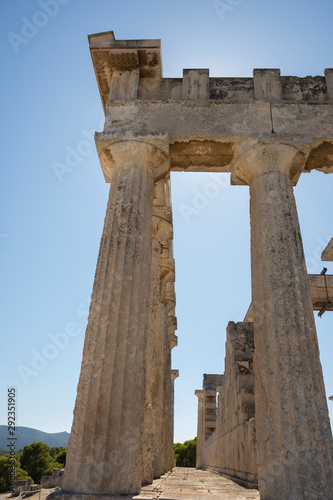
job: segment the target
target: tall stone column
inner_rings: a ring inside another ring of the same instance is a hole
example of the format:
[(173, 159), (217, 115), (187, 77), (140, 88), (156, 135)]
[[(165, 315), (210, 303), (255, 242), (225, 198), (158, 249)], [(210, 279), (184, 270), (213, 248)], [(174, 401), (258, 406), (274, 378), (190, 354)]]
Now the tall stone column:
[(163, 455), (163, 429), (165, 417), (164, 410), (165, 360), (165, 342), (166, 314), (164, 300), (164, 290), (166, 275), (161, 257), (162, 243), (171, 239), (173, 234), (171, 210), (165, 206), (164, 179), (155, 184), (155, 190), (153, 209), (153, 233), (151, 287), (150, 312), (147, 343), (146, 392), (143, 461), (143, 483), (148, 484), (165, 472), (164, 464), (166, 459)]
[(174, 382), (179, 376), (179, 370), (173, 369), (171, 371), (171, 402), (170, 429), (170, 433), (171, 441), (170, 439), (171, 449), (171, 456), (170, 463), (171, 461), (170, 467), (174, 467), (176, 465), (175, 462), (175, 455), (173, 450), (174, 438), (174, 396), (175, 392), (174, 387)]
[(291, 145), (270, 143), (253, 145), (247, 151), (245, 147), (233, 166), (232, 183), (250, 185), (252, 297), (254, 320), (255, 355), (254, 360), (255, 384), (255, 407), (258, 473), (260, 496), (261, 500), (332, 499), (333, 486), (332, 473), (332, 436), (329, 419), (308, 279), (292, 182), (300, 173), (307, 157), (298, 148)]
[(204, 413), (203, 394), (203, 390), (195, 390), (195, 394), (198, 398), (198, 408), (197, 431), (197, 437), (196, 460), (196, 468), (198, 469), (203, 467), (204, 463), (204, 443), (205, 439), (204, 418)]
[(62, 489), (70, 494), (83, 493), (93, 496), (101, 495), (134, 494), (140, 492), (142, 477), (142, 443), (144, 424), (145, 384), (145, 369), (149, 310), (152, 244), (153, 181), (168, 172), (168, 142), (165, 136), (160, 140), (142, 139), (120, 141), (101, 133), (97, 141), (103, 169), (108, 168), (111, 175), (111, 186), (97, 266), (87, 328), (72, 429), (68, 447), (66, 469)]

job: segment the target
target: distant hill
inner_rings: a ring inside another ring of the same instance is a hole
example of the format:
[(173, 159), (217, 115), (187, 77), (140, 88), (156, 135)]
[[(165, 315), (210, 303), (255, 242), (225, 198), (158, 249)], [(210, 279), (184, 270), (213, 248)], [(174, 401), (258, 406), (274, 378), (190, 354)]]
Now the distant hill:
[[(16, 443), (16, 451), (23, 449), (24, 446), (32, 443), (41, 441), (51, 447), (56, 447), (67, 446), (70, 433), (66, 432), (54, 433), (47, 433), (36, 429), (25, 427), (20, 426), (16, 428), (15, 438), (17, 438)], [(8, 429), (6, 425), (0, 425), (0, 449), (8, 449), (6, 445), (10, 442), (6, 439), (9, 437), (8, 433)]]

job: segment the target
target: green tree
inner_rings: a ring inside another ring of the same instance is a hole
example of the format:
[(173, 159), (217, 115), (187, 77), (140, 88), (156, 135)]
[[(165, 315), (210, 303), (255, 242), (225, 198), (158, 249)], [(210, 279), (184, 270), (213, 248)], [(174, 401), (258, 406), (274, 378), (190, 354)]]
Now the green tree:
[(54, 459), (56, 459), (56, 457), (59, 453), (62, 448), (60, 447), (51, 447), (50, 452), (51, 457)]
[(64, 468), (66, 463), (66, 454), (67, 448), (65, 447), (63, 447), (56, 456), (55, 461), (62, 465), (61, 466), (60, 468)]
[(41, 442), (35, 442), (24, 447), (23, 452), (21, 458), (21, 467), (26, 470), (36, 483), (39, 483), (42, 476), (46, 474), (46, 472), (52, 464), (53, 460), (50, 454), (50, 448), (45, 444)]
[(188, 440), (183, 443), (178, 443), (174, 444), (174, 451), (176, 459), (176, 466), (181, 467), (195, 467), (196, 463), (196, 437), (192, 440)]
[[(9, 471), (10, 473), (10, 467), (11, 463), (8, 456), (0, 456), (0, 493), (3, 493), (9, 491), (11, 487), (10, 480)], [(16, 480), (25, 479), (30, 477), (25, 470), (20, 468), (20, 463), (16, 458), (15, 465), (15, 474)]]

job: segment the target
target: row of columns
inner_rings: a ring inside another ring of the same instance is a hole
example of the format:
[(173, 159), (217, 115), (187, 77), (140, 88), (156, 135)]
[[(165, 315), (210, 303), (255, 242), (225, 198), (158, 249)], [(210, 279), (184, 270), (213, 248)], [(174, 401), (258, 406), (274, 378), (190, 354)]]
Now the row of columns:
[[(139, 491), (143, 480), (148, 481), (170, 467), (172, 461), (171, 426), (163, 423), (171, 418), (171, 382), (170, 341), (174, 345), (175, 318), (173, 311), (171, 278), (173, 265), (169, 242), (170, 230), (167, 209), (163, 209), (157, 200), (163, 198), (161, 179), (169, 173), (168, 137), (158, 135), (153, 137), (133, 138), (121, 141), (114, 137), (100, 138), (100, 157), (105, 169), (109, 168), (112, 182), (97, 268), (89, 317), (63, 489), (72, 492), (95, 494), (133, 494)], [(329, 499), (332, 490), (332, 441), (308, 281), (293, 190), (293, 181), (303, 169), (309, 148), (305, 145), (243, 141), (236, 146), (232, 170), (232, 183), (250, 185), (252, 296), (255, 336), (256, 419), (257, 433), (257, 464), (261, 499), (306, 498)]]
[(97, 266), (87, 328), (72, 429), (68, 447), (66, 470), (62, 489), (73, 494), (106, 495), (138, 494), (143, 483), (150, 483), (173, 466), (172, 388), (176, 373), (171, 371), (171, 347), (176, 345), (174, 308), (175, 304), (174, 289), (169, 285), (174, 279), (174, 262), (172, 252), (172, 223), (169, 176), (168, 138), (164, 136), (146, 140), (136, 138), (128, 141), (111, 140), (100, 142), (101, 159), (111, 178), (111, 186)]
[[(263, 144), (254, 140), (242, 141), (236, 145), (231, 180), (233, 184), (250, 185), (252, 299), (254, 322), (255, 356), (254, 360), (255, 382), (256, 455), (260, 496), (262, 500), (299, 499), (313, 498), (331, 500), (333, 490), (332, 435), (329, 418), (308, 279), (296, 206), (293, 191), (293, 185), (304, 168), (310, 145), (278, 142), (276, 138)], [(204, 450), (205, 440), (214, 430), (214, 389), (204, 380), (203, 390), (194, 392), (198, 398), (197, 467), (205, 466)]]
[(174, 285), (175, 275), (175, 266), (173, 256), (173, 231), (170, 192), (170, 179), (166, 178), (155, 183), (154, 189), (153, 212), (152, 264), (151, 281), (150, 306), (146, 360), (146, 397), (144, 427), (143, 471), (142, 478), (143, 484), (150, 484), (154, 479), (159, 477), (173, 466), (173, 385), (176, 371), (171, 371), (171, 350), (175, 343), (174, 329), (170, 334), (170, 318), (174, 319), (175, 299)]

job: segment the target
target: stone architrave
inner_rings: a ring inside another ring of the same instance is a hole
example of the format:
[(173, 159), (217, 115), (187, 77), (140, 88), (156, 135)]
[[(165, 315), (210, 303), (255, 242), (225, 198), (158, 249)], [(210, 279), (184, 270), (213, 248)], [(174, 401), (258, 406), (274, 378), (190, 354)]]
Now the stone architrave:
[(165, 175), (169, 168), (167, 136), (160, 136), (152, 140), (143, 137), (125, 141), (101, 133), (96, 139), (101, 161), (111, 177), (112, 181), (96, 272), (86, 335), (72, 429), (67, 454), (66, 472), (62, 487), (63, 492), (87, 494), (91, 497), (100, 495), (133, 494), (140, 492), (142, 478), (142, 442), (144, 422), (146, 345), (149, 314), (152, 240), (153, 182)]
[(250, 185), (250, 191), (252, 297), (255, 351), (254, 360), (255, 384), (255, 407), (257, 450), (257, 462), (260, 496), (262, 500), (300, 499), (311, 498), (331, 500), (333, 491), (332, 438), (312, 307), (309, 283), (305, 262), (297, 212), (293, 191), (293, 183), (304, 167), (308, 149), (306, 144), (280, 144), (278, 136), (273, 143), (256, 143), (249, 142), (240, 143), (233, 166), (232, 183)]
[(205, 439), (204, 420), (204, 415), (203, 394), (203, 390), (195, 390), (195, 394), (198, 398), (198, 409), (197, 432), (197, 436), (196, 459), (196, 468), (202, 468), (204, 464), (204, 443)]

